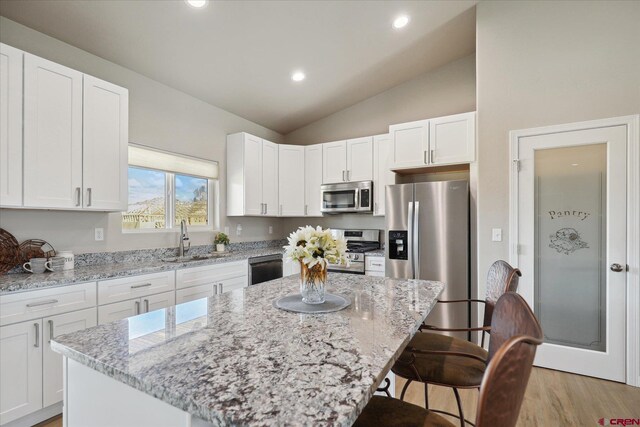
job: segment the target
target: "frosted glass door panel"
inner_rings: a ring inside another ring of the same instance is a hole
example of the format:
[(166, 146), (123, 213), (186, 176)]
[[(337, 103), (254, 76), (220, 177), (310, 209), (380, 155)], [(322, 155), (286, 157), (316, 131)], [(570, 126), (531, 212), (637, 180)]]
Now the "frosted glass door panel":
[(541, 323), (547, 343), (606, 352), (607, 309), (606, 294), (606, 257), (607, 145), (597, 144), (535, 150), (535, 249), (534, 310)]

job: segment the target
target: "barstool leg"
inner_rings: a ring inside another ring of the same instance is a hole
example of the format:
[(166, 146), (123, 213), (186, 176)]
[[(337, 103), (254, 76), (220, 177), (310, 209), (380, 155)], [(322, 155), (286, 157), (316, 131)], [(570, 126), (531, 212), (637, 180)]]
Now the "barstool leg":
[(424, 385), (425, 403), (425, 409), (429, 410), (428, 392), (428, 385), (425, 381)]
[(460, 425), (461, 427), (465, 427), (465, 419), (461, 402), (460, 396), (458, 391), (457, 388), (453, 388), (454, 393), (456, 400), (459, 412), (460, 420)]
[(412, 381), (412, 380), (409, 379), (405, 384), (401, 392), (400, 400), (404, 400), (405, 393), (408, 387)]

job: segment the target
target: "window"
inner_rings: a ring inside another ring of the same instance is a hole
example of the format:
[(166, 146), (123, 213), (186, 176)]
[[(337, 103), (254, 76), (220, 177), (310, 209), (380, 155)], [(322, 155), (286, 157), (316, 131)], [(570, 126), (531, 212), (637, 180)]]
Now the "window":
[(147, 231), (179, 229), (181, 221), (185, 220), (192, 230), (202, 229), (211, 230), (217, 227), (217, 182), (218, 166), (216, 162), (192, 158), (130, 145), (129, 150), (128, 191), (129, 202), (127, 211), (122, 213), (122, 227), (124, 231)]

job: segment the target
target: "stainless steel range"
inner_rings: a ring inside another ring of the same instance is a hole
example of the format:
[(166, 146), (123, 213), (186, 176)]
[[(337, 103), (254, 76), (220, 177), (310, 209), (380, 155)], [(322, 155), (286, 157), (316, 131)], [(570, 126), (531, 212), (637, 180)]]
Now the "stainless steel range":
[(334, 237), (344, 237), (347, 241), (347, 257), (349, 261), (348, 265), (344, 266), (332, 264), (329, 264), (328, 271), (358, 274), (365, 274), (365, 253), (380, 248), (380, 230), (348, 230), (332, 229), (332, 233)]

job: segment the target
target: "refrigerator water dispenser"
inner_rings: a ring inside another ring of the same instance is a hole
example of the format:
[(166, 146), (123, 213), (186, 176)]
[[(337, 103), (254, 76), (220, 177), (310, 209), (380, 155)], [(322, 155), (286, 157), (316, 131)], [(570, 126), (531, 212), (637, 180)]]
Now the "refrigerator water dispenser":
[(389, 255), (389, 259), (406, 260), (408, 259), (408, 231), (396, 231), (390, 230), (388, 235)]

